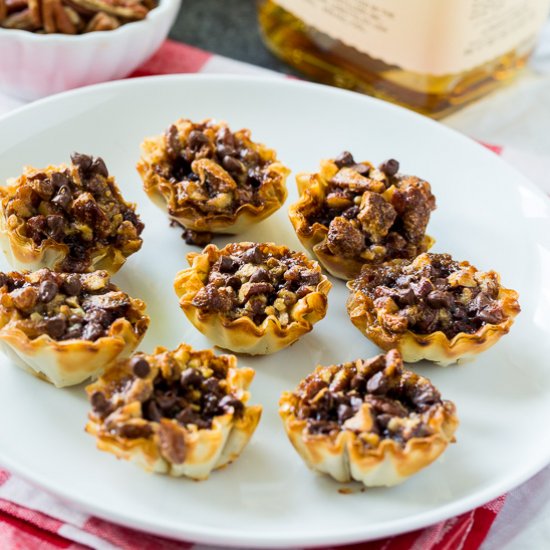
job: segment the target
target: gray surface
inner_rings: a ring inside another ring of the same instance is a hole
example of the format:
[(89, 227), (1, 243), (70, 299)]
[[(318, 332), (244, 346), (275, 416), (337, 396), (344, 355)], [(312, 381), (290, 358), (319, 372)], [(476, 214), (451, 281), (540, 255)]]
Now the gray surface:
[(176, 22), (170, 34), (170, 38), (225, 56), (282, 72), (294, 74), (298, 73), (274, 56), (265, 46), (261, 38), (257, 21), (256, 0), (182, 0), (182, 5)]

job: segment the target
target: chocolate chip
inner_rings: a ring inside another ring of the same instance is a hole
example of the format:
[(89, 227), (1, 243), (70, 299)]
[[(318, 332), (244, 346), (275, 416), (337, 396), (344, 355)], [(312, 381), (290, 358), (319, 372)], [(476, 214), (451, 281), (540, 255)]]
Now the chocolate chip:
[(180, 384), (185, 387), (186, 386), (198, 386), (203, 382), (203, 377), (202, 373), (198, 370), (193, 368), (188, 368), (182, 372), (180, 378)]
[(87, 323), (83, 330), (82, 337), (85, 340), (94, 341), (98, 339), (104, 335), (105, 331), (102, 325), (96, 322)]
[(146, 378), (149, 374), (152, 371), (148, 362), (144, 357), (137, 356), (130, 359), (130, 366), (134, 374), (139, 378)]
[(80, 294), (82, 288), (82, 284), (79, 275), (75, 274), (67, 275), (62, 285), (62, 288), (65, 293), (70, 296), (76, 296)]
[(209, 232), (198, 232), (193, 230), (187, 229), (183, 230), (182, 237), (187, 244), (201, 247), (205, 246), (210, 243), (213, 237), (213, 234)]
[(63, 240), (64, 236), (65, 221), (62, 215), (50, 215), (46, 217), (47, 232), (50, 237), (54, 240), (60, 242)]
[(235, 137), (232, 133), (228, 128), (223, 128), (218, 131), (217, 138), (217, 145), (216, 149), (219, 156), (222, 158), (235, 155), (237, 152), (237, 146), (236, 142)]
[(157, 403), (163, 411), (171, 408), (177, 403), (178, 397), (176, 392), (172, 390), (165, 391), (156, 391), (155, 396)]
[(264, 260), (264, 255), (259, 246), (253, 246), (243, 253), (242, 259), (247, 263), (257, 264), (255, 265), (261, 264)]
[(354, 376), (353, 377), (350, 382), (350, 387), (352, 390), (356, 390), (360, 392), (365, 386), (365, 378), (361, 375), (358, 374)]
[(345, 151), (341, 153), (334, 159), (334, 162), (338, 168), (341, 168), (355, 164), (355, 163), (354, 159), (352, 155), (349, 151)]
[(268, 271), (262, 268), (259, 268), (252, 274), (249, 280), (251, 283), (270, 282), (271, 282), (271, 278)]
[(219, 402), (219, 406), (225, 413), (231, 412), (231, 409), (233, 409), (233, 415), (238, 416), (243, 412), (244, 408), (243, 403), (232, 395), (225, 395)]
[(379, 371), (369, 378), (366, 388), (369, 393), (377, 394), (378, 393), (382, 394), (386, 392), (388, 387), (388, 381), (383, 372)]
[(82, 173), (87, 173), (90, 169), (94, 160), (91, 156), (74, 152), (71, 156), (71, 160), (73, 165), (77, 166)]
[(370, 171), (370, 167), (367, 165), (360, 163), (361, 164), (356, 164), (352, 166), (353, 170), (354, 170), (361, 175), (365, 177), (368, 177)]
[(435, 288), (428, 278), (423, 278), (416, 283), (410, 283), (410, 287), (418, 298), (424, 298)]
[(219, 263), (219, 271), (222, 273), (233, 273), (240, 267), (240, 262), (234, 258), (227, 256), (221, 256)]
[(218, 414), (219, 406), (219, 399), (217, 395), (209, 393), (203, 396), (203, 413), (208, 416), (214, 416)]
[(162, 416), (157, 404), (154, 400), (150, 400), (143, 405), (144, 417), (145, 419), (150, 421), (159, 422)]
[(209, 139), (204, 133), (199, 130), (193, 130), (189, 133), (188, 140), (188, 144), (192, 149), (196, 150), (204, 145), (209, 143)]
[(240, 174), (244, 173), (246, 169), (243, 163), (237, 159), (231, 156), (227, 155), (223, 156), (222, 165), (227, 171), (231, 173)]
[(110, 407), (110, 402), (102, 392), (96, 391), (90, 396), (90, 400), (93, 410), (97, 413), (101, 415), (109, 411)]
[(433, 386), (429, 385), (424, 385), (420, 387), (415, 387), (413, 393), (412, 391), (411, 399), (416, 406), (422, 408), (438, 403), (441, 399), (439, 392)]
[(83, 327), (82, 323), (72, 323), (63, 335), (62, 338), (63, 340), (74, 339), (81, 339), (82, 337)]
[(452, 304), (453, 301), (451, 295), (447, 292), (440, 290), (434, 290), (427, 295), (426, 300), (427, 303), (430, 307), (438, 309), (439, 308), (449, 308)]
[(109, 174), (108, 170), (104, 161), (101, 157), (98, 157), (93, 160), (91, 167), (91, 172), (95, 173), (96, 174), (105, 178), (108, 178)]
[(9, 283), (10, 279), (8, 275), (2, 272), (0, 272), (0, 288), (5, 286)]
[(398, 161), (394, 159), (389, 159), (380, 166), (380, 169), (386, 176), (391, 177), (395, 176), (398, 172), (400, 166)]
[(392, 415), (385, 413), (376, 416), (376, 420), (381, 429), (384, 430), (386, 429), (391, 419), (393, 418)]
[(66, 210), (73, 199), (72, 194), (68, 186), (62, 186), (52, 200), (51, 202), (62, 209)]
[(58, 172), (52, 174), (51, 179), (51, 183), (53, 187), (57, 190), (58, 190), (62, 187), (70, 187), (68, 175)]
[(231, 287), (237, 291), (242, 285), (242, 282), (240, 278), (236, 276), (230, 276), (226, 281), (226, 286), (227, 286)]
[(105, 310), (101, 309), (93, 309), (86, 312), (83, 319), (87, 322), (93, 322), (97, 323), (101, 325), (105, 328), (109, 327), (112, 323), (112, 315)]
[(45, 330), (52, 339), (58, 339), (62, 337), (65, 332), (67, 327), (67, 321), (63, 315), (60, 314), (49, 318), (44, 319)]
[(48, 280), (44, 280), (39, 286), (38, 295), (39, 300), (44, 303), (48, 303), (52, 301), (59, 292), (59, 288), (57, 284), (53, 281)]
[(263, 175), (260, 170), (256, 168), (253, 168), (248, 170), (246, 182), (249, 185), (254, 189), (258, 189), (261, 185), (263, 180)]
[(220, 386), (218, 379), (213, 376), (211, 377), (210, 377), (204, 381), (203, 386), (205, 390), (214, 394), (219, 395), (224, 392)]
[(338, 420), (342, 423), (353, 416), (354, 415), (354, 411), (352, 407), (346, 404), (340, 404), (339, 406), (338, 404), (337, 412)]
[(410, 305), (414, 305), (416, 302), (416, 297), (414, 291), (410, 288), (406, 289), (398, 289), (392, 297), (400, 307), (404, 307)]
[(43, 215), (38, 215), (32, 217), (28, 219), (26, 223), (27, 229), (27, 236), (33, 240), (36, 244), (40, 244), (42, 242), (44, 233), (46, 233), (47, 229), (47, 224), (46, 219)]

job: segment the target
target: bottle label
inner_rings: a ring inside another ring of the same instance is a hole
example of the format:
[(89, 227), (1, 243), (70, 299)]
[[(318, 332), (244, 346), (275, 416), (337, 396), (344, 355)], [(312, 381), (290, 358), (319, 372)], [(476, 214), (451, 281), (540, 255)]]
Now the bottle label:
[(409, 71), (425, 74), (442, 75), (462, 72), (494, 59), (534, 38), (547, 17), (550, 5), (550, 0), (275, 0), (276, 3), (300, 19), (312, 29), (311, 37), (320, 47), (331, 49), (330, 40), (320, 40), (316, 31), (370, 56)]

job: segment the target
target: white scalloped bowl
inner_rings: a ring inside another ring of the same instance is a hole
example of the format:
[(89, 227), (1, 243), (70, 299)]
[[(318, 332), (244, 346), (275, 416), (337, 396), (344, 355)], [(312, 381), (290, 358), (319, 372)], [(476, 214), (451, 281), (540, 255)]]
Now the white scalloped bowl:
[(94, 32), (75, 36), (59, 34), (38, 34), (22, 30), (0, 29), (0, 91), (27, 100), (32, 100), (74, 88), (125, 77), (133, 71), (156, 51), (167, 36), (179, 10), (181, 0), (160, 0), (159, 6), (151, 11), (144, 20), (126, 24), (113, 31)]

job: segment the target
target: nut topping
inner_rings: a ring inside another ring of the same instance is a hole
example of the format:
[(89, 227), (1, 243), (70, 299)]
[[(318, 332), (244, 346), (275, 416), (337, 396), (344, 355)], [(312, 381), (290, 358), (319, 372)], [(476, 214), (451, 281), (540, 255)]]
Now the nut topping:
[(299, 238), (319, 259), (323, 266), (335, 276), (349, 279), (357, 276), (363, 264), (373, 265), (398, 258), (412, 259), (429, 248), (433, 240), (425, 234), (431, 213), (435, 208), (435, 198), (428, 183), (416, 177), (399, 174), (399, 163), (392, 158), (377, 169), (368, 163), (356, 163), (350, 152), (346, 151), (333, 160), (323, 161), (319, 173), (298, 175), (297, 180), (301, 199), (290, 208), (290, 217)]
[(0, 294), (0, 309), (6, 314), (17, 313), (10, 323), (23, 331), (31, 340), (37, 338), (46, 333), (53, 339), (60, 341), (74, 339), (93, 341), (108, 335), (111, 326), (118, 318), (124, 318), (133, 323), (141, 319), (141, 313), (133, 308), (132, 299), (112, 285), (107, 272), (97, 272), (86, 275), (56, 273), (44, 268), (33, 273), (26, 273), (13, 272), (0, 274), (3, 284)]
[(439, 393), (428, 379), (404, 369), (399, 351), (393, 350), (384, 355), (380, 355), (368, 360), (363, 360), (325, 367), (320, 367), (299, 384), (293, 399), (293, 411), (297, 419), (305, 420), (308, 432), (312, 434), (333, 434), (345, 429), (360, 434), (365, 447), (377, 447), (383, 439), (390, 439), (404, 447), (409, 439), (428, 436), (433, 433), (432, 418), (442, 409), (454, 412), (454, 405), (448, 401), (442, 401)]
[[(84, 272), (93, 270), (95, 262), (113, 272), (117, 270), (127, 257), (141, 247), (142, 240), (140, 235), (144, 227), (136, 214), (134, 205), (125, 202), (102, 159), (76, 153), (72, 157), (73, 162), (71, 166), (50, 167), (44, 171), (29, 169), (10, 186), (3, 190), (2, 213), (11, 248), (18, 246), (21, 239), (28, 239), (37, 262), (56, 261), (55, 265), (46, 266), (64, 272)], [(55, 250), (55, 254), (46, 254), (49, 249)], [(17, 257), (22, 254), (17, 250), (13, 255)], [(24, 257), (29, 256), (29, 251), (25, 250)]]
[(157, 0), (0, 0), (0, 27), (23, 30), (40, 33), (59, 33), (72, 35), (97, 31), (113, 30), (129, 22), (144, 19), (149, 11), (157, 6)]
[(143, 154), (138, 164), (138, 169), (143, 179), (145, 190), (156, 203), (163, 202), (170, 217), (187, 230), (182, 235), (188, 244), (204, 245), (211, 238), (211, 234), (235, 228), (235, 233), (245, 226), (265, 218), (281, 206), (286, 197), (285, 179), (290, 171), (277, 161), (275, 152), (258, 143), (252, 142), (249, 130), (231, 131), (226, 123), (208, 119), (201, 122), (180, 119), (170, 126), (162, 135), (147, 139), (142, 144)]

